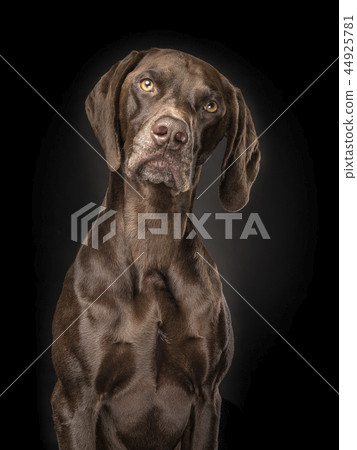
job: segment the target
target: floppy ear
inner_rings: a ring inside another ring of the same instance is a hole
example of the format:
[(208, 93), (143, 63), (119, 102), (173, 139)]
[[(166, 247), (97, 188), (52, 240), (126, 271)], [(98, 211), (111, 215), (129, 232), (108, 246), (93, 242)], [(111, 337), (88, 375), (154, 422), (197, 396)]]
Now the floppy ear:
[(100, 79), (86, 99), (85, 106), (87, 116), (97, 138), (105, 153), (108, 166), (111, 171), (116, 171), (120, 165), (120, 135), (119, 112), (119, 99), (121, 87), (128, 73), (134, 69), (146, 52), (142, 52), (132, 51), (128, 56), (111, 67), (111, 69)]
[(227, 146), (222, 165), (222, 173), (219, 188), (219, 195), (222, 206), (227, 210), (232, 212), (240, 210), (248, 203), (249, 199), (250, 190), (259, 170), (260, 160), (260, 156), (259, 145), (255, 129), (250, 112), (239, 89), (234, 88), (233, 98), (230, 107), (231, 118), (228, 124), (227, 139)]

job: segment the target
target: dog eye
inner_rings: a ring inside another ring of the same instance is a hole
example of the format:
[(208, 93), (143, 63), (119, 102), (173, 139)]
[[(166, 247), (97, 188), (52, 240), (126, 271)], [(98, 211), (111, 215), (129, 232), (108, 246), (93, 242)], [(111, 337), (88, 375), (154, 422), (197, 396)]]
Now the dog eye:
[(212, 113), (216, 112), (218, 108), (218, 104), (214, 101), (211, 101), (207, 103), (204, 108), (207, 112)]
[(141, 89), (142, 89), (147, 92), (148, 92), (152, 91), (154, 87), (154, 83), (149, 79), (145, 79), (141, 81), (140, 84)]

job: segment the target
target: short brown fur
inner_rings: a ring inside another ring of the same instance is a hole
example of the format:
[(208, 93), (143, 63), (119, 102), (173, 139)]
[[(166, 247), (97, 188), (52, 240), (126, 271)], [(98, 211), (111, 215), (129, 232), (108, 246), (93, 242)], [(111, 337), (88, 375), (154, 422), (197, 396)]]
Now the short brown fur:
[[(251, 116), (240, 91), (233, 87), (225, 77), (208, 64), (187, 54), (172, 50), (151, 49), (147, 51), (133, 52), (110, 69), (93, 89), (86, 102), (88, 118), (105, 153), (110, 171), (109, 185), (103, 205), (116, 211), (116, 236), (103, 243), (101, 238), (109, 232), (109, 223), (103, 222), (99, 229), (99, 250), (83, 244), (66, 276), (53, 321), (53, 362), (58, 378), (52, 397), (53, 415), (60, 449), (211, 450), (217, 449), (221, 399), (218, 387), (230, 365), (233, 354), (233, 335), (229, 312), (218, 275), (199, 254), (216, 267), (199, 238), (186, 239), (193, 226), (184, 214), (191, 211), (202, 165), (223, 137), (227, 136), (227, 147), (222, 166), (223, 173), (220, 183), (220, 200), (228, 211), (238, 211), (248, 202), (250, 189), (259, 169), (260, 152)], [(154, 235), (147, 232), (145, 239), (138, 239), (138, 213), (168, 213), (168, 235)], [(181, 213), (182, 236), (179, 240), (172, 235), (173, 213)], [(152, 78), (155, 87), (152, 93), (139, 90), (142, 78)], [(208, 113), (204, 106), (213, 99), (218, 103), (218, 113)]]

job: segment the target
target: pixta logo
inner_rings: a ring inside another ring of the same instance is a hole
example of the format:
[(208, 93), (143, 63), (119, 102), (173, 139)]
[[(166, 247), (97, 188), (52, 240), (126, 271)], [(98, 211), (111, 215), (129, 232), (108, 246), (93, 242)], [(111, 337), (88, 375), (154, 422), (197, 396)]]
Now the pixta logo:
[[(187, 234), (186, 239), (193, 239), (198, 233), (204, 239), (212, 239), (212, 237), (205, 228), (208, 219), (224, 221), (224, 239), (233, 239), (233, 222), (238, 220), (241, 221), (243, 217), (242, 213), (205, 213), (199, 218), (193, 213), (138, 213), (137, 218), (137, 238), (141, 240), (146, 238), (149, 232), (152, 235), (171, 235), (173, 239), (182, 239), (183, 233), (182, 225), (186, 218), (191, 221), (194, 228)], [(116, 211), (109, 209), (103, 214), (107, 207), (97, 205), (91, 202), (71, 215), (71, 239), (76, 242), (82, 242), (83, 245), (90, 246), (95, 249), (99, 249), (99, 226), (114, 216)], [(244, 239), (254, 235), (259, 236), (263, 239), (270, 239), (270, 236), (258, 213), (250, 213), (245, 223), (239, 238)], [(114, 219), (110, 222), (110, 231), (100, 238), (103, 244), (116, 234), (116, 223)], [(88, 232), (91, 225), (91, 233)]]
[[(90, 246), (95, 249), (98, 249), (99, 245), (99, 237), (98, 230), (100, 225), (108, 220), (117, 213), (111, 209), (98, 217), (99, 214), (106, 210), (106, 207), (102, 206), (97, 206), (95, 203), (91, 202), (71, 215), (71, 240), (78, 242), (82, 242), (83, 245)], [(110, 230), (106, 235), (102, 237), (102, 243), (106, 242), (116, 234), (116, 224), (114, 218), (110, 224)], [(91, 241), (89, 244), (89, 236), (88, 232), (90, 228), (90, 223), (92, 228)], [(98, 218), (93, 223), (94, 218)]]
[[(169, 234), (169, 215), (166, 213), (138, 213), (138, 239), (145, 239), (147, 231), (154, 235), (165, 235)], [(252, 235), (259, 235), (264, 239), (270, 239), (268, 232), (261, 219), (258, 213), (250, 213), (239, 239), (247, 239)], [(205, 239), (212, 239), (212, 237), (207, 231), (204, 226), (208, 219), (212, 217), (212, 213), (204, 213), (200, 219), (194, 213), (186, 213), (187, 218), (191, 221), (195, 228), (187, 235), (186, 239), (192, 239), (196, 236), (197, 232)], [(214, 213), (214, 220), (223, 220), (225, 223), (225, 232), (224, 239), (233, 239), (233, 220), (242, 220), (242, 213)], [(182, 221), (181, 213), (173, 213), (172, 228), (171, 232), (174, 239), (182, 239), (182, 231), (181, 227)], [(155, 224), (159, 223), (159, 226), (152, 227), (146, 226), (148, 221), (155, 221)]]

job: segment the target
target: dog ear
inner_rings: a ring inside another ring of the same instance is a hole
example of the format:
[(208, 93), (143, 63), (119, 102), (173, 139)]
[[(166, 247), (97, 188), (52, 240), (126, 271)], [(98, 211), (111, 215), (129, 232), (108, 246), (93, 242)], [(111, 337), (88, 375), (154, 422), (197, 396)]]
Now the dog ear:
[(241, 210), (248, 203), (249, 199), (250, 190), (259, 170), (260, 160), (260, 153), (258, 140), (252, 118), (249, 110), (239, 89), (233, 88), (235, 92), (231, 97), (231, 102), (230, 109), (231, 117), (227, 129), (227, 145), (221, 169), (222, 173), (219, 188), (219, 195), (222, 206), (227, 210), (232, 212)]
[(116, 171), (120, 165), (120, 134), (119, 111), (119, 99), (121, 87), (128, 73), (134, 69), (146, 52), (132, 51), (128, 56), (111, 67), (111, 68), (99, 81), (88, 96), (85, 103), (85, 107), (88, 119), (101, 146), (104, 150), (108, 166), (111, 171)]

